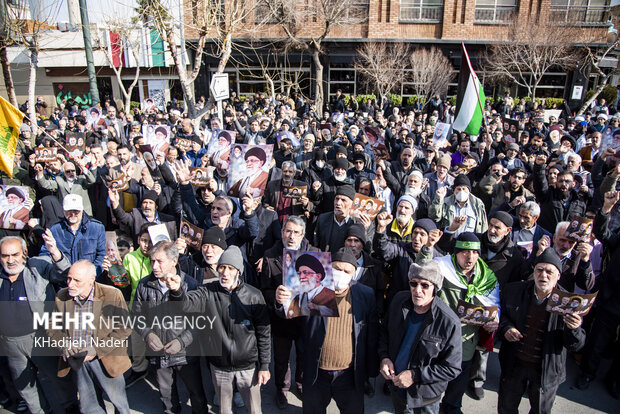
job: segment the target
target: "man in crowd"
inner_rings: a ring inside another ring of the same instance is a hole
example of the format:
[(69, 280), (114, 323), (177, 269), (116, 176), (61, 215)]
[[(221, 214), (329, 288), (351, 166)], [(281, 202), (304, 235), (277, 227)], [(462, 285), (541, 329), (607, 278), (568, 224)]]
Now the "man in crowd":
[(526, 389), (532, 411), (550, 414), (559, 385), (566, 379), (566, 351), (578, 352), (585, 344), (585, 330), (581, 327), (582, 319), (578, 314), (566, 314), (562, 317), (556, 313), (547, 312), (546, 307), (548, 299), (560, 278), (562, 266), (561, 259), (553, 249), (548, 248), (536, 258), (534, 270), (534, 280), (514, 283), (507, 286), (502, 296), (500, 326), (498, 334), (505, 340), (500, 350), (501, 377), (498, 398), (498, 413), (517, 413), (520, 401)]
[[(303, 322), (302, 338), (304, 350), (303, 365), (304, 369), (303, 386), (303, 413), (324, 414), (333, 397), (341, 413), (358, 413), (364, 411), (364, 384), (368, 378), (377, 374), (376, 350), (378, 338), (378, 319), (376, 311), (374, 294), (370, 288), (360, 283), (351, 284), (358, 262), (349, 248), (342, 248), (332, 254), (332, 273), (338, 310), (338, 317), (325, 318), (318, 316), (307, 316)], [(282, 305), (290, 301), (293, 293), (282, 284), (276, 291), (276, 302), (279, 306), (280, 312), (284, 312)]]
[(408, 272), (410, 291), (399, 292), (394, 298), (382, 326), (379, 345), (380, 373), (390, 385), (390, 390), (395, 413), (417, 412), (438, 413), (442, 394), (446, 390), (448, 382), (456, 378), (460, 372), (462, 352), (461, 337), (461, 325), (456, 314), (437, 296), (442, 287), (443, 277), (436, 262), (430, 261), (421, 266), (413, 263)]
[(171, 301), (182, 301), (182, 312), (191, 312), (215, 317), (213, 331), (203, 332), (199, 337), (204, 350), (208, 346), (207, 341), (213, 339), (209, 337), (217, 332), (221, 337), (221, 353), (208, 357), (213, 383), (220, 402), (220, 413), (232, 413), (233, 385), (235, 382), (249, 413), (255, 414), (261, 412), (261, 403), (260, 386), (266, 384), (270, 378), (269, 366), (271, 357), (271, 345), (269, 317), (266, 304), (259, 290), (247, 284), (240, 278), (244, 268), (243, 259), (240, 249), (234, 245), (228, 247), (219, 259), (218, 266), (219, 280), (202, 286), (198, 290), (187, 292), (179, 275), (168, 273), (166, 283)]

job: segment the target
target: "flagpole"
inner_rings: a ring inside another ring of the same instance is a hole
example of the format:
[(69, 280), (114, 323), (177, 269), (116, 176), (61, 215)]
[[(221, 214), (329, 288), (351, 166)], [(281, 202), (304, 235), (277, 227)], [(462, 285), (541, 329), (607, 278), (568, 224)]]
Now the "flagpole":
[[(485, 110), (482, 104), (480, 97), (478, 87), (474, 88), (477, 96), (478, 105), (480, 106), (481, 111), (485, 125), (485, 131), (488, 135), (489, 133), (488, 126), (488, 122), (486, 118)], [(467, 60), (469, 61), (468, 53), (467, 52), (463, 41), (462, 43), (462, 47), (464, 51), (467, 56)], [(473, 76), (473, 70), (474, 69), (470, 70), (470, 76), (474, 77)], [(481, 82), (480, 85), (482, 85)]]
[[(43, 131), (45, 135), (46, 135), (54, 141), (61, 148), (68, 153), (70, 152), (57, 140), (44, 129)], [(36, 124), (26, 115), (24, 115), (24, 118), (31, 122), (31, 123)]]

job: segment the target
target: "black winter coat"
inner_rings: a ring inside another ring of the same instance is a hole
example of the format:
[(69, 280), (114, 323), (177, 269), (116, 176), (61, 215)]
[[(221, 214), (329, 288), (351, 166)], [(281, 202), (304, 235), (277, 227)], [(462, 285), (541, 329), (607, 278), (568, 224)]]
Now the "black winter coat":
[[(132, 309), (132, 313), (136, 316), (144, 319), (146, 326), (136, 323), (136, 330), (145, 341), (150, 332), (156, 334), (164, 345), (175, 339), (180, 339), (184, 349), (175, 354), (164, 354), (163, 351), (154, 352), (147, 346), (147, 355), (150, 359), (154, 359), (158, 367), (165, 367), (185, 365), (190, 361), (188, 354), (196, 354), (195, 347), (191, 347), (194, 351), (187, 351), (194, 341), (195, 332), (189, 329), (165, 329), (161, 323), (164, 317), (183, 316), (179, 307), (169, 306), (169, 292), (163, 293), (160, 288), (158, 279), (152, 274), (141, 279), (137, 286)], [(182, 290), (191, 291), (197, 288), (197, 282), (187, 275), (181, 272), (182, 284)], [(156, 319), (160, 324), (153, 323)]]
[[(573, 352), (579, 351), (585, 345), (585, 332), (582, 327), (572, 330), (566, 327), (561, 315), (549, 313), (547, 326), (544, 334), (542, 356), (541, 387), (543, 392), (564, 382), (566, 378), (566, 350)], [(507, 331), (515, 327), (519, 332), (524, 333), (527, 314), (531, 300), (535, 300), (534, 280), (513, 283), (506, 286), (501, 297), (501, 314), (498, 335), (504, 338)], [(519, 363), (517, 355), (521, 342), (502, 341), (499, 358), (503, 378), (514, 371), (514, 366)]]
[[(449, 382), (458, 376), (461, 371), (462, 355), (462, 341), (461, 324), (457, 316), (449, 306), (439, 298), (435, 297), (427, 314), (422, 323), (413, 346), (408, 365), (414, 374), (414, 384), (406, 390), (408, 395), (407, 401), (410, 407), (420, 407), (424, 405), (424, 401), (435, 399), (445, 391)], [(402, 342), (407, 331), (408, 315), (413, 309), (413, 304), (410, 292), (400, 292), (393, 299), (380, 330), (379, 353), (379, 359), (389, 358), (392, 362), (396, 361)]]
[(271, 354), (271, 333), (269, 316), (264, 298), (259, 290), (241, 281), (236, 288), (229, 292), (220, 285), (219, 280), (199, 287), (196, 291), (187, 292), (182, 288), (174, 292), (170, 292), (170, 301), (183, 301), (183, 312), (197, 313), (210, 318), (216, 317), (212, 329), (200, 331), (198, 336), (203, 351), (208, 357), (209, 362), (219, 369), (227, 371), (236, 371), (252, 369), (258, 365), (259, 370), (265, 371), (269, 369)]

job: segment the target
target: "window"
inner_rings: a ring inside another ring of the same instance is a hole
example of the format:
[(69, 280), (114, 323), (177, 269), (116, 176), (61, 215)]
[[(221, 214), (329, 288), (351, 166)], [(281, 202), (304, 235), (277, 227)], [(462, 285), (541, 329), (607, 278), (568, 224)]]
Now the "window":
[(400, 12), (399, 21), (404, 23), (411, 22), (415, 23), (420, 22), (437, 23), (442, 21), (443, 11), (443, 0), (402, 0), (400, 6)]
[(477, 23), (501, 23), (508, 22), (511, 18), (512, 14), (517, 11), (517, 4), (516, 0), (476, 0), (474, 22)]
[(577, 23), (585, 25), (598, 25), (603, 24), (610, 18), (610, 0), (552, 0), (550, 8), (550, 19), (560, 22), (567, 23)]

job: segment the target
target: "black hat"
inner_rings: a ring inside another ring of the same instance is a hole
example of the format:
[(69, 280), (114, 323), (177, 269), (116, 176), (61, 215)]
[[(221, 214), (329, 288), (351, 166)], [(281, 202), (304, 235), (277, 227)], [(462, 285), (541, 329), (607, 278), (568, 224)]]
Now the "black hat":
[(337, 158), (334, 162), (333, 167), (335, 168), (333, 169), (340, 168), (347, 170), (349, 165), (347, 159), (345, 158)]
[(471, 190), (471, 184), (469, 178), (464, 174), (459, 174), (454, 180), (453, 188), (455, 188), (459, 186), (465, 186)]
[(565, 135), (561, 137), (560, 142), (565, 141), (569, 141), (570, 144), (572, 149), (575, 149), (576, 147), (576, 140), (571, 136), (569, 135)]
[(251, 156), (253, 156), (257, 158), (263, 162), (263, 165), (266, 161), (266, 154), (264, 150), (261, 148), (256, 146), (249, 149), (245, 152), (244, 159), (246, 160)]
[(325, 160), (325, 153), (323, 149), (319, 147), (320, 148), (315, 148), (313, 152), (313, 156), (315, 161), (321, 160)]
[(365, 158), (364, 153), (360, 151), (357, 151), (353, 153), (353, 161), (355, 161), (360, 160), (365, 162)]
[(191, 136), (191, 141), (201, 145), (202, 147), (203, 143), (199, 136), (198, 136), (194, 134), (194, 135)]
[(143, 201), (147, 199), (151, 200), (157, 204), (158, 202), (159, 196), (154, 190), (150, 190), (146, 192), (145, 192), (142, 198), (142, 202)]
[(489, 220), (493, 218), (494, 218), (500, 221), (508, 227), (512, 227), (514, 223), (512, 216), (508, 213), (504, 211), (497, 211), (490, 215)]
[(562, 263), (560, 258), (552, 247), (549, 247), (535, 259), (535, 264), (542, 263), (546, 263), (554, 265), (561, 274), (562, 270)]
[(464, 232), (459, 235), (456, 240), (454, 252), (457, 253), (464, 250), (477, 250), (480, 254), (480, 241), (474, 233), (470, 232)]
[(316, 273), (321, 275), (321, 280), (323, 280), (325, 276), (325, 270), (323, 266), (319, 260), (315, 256), (306, 253), (299, 256), (295, 263), (295, 270), (298, 272), (301, 266), (305, 266), (311, 269)]
[(529, 132), (524, 130), (525, 131), (522, 131), (520, 135), (522, 136), (526, 136), (529, 137)]
[(202, 240), (202, 244), (212, 244), (217, 246), (226, 251), (227, 247), (226, 237), (222, 229), (216, 226), (214, 226), (209, 228), (204, 232)]
[(350, 185), (341, 185), (337, 187), (336, 196), (340, 195), (345, 196), (351, 199), (352, 200), (354, 200), (355, 196), (355, 192), (354, 188)]
[(7, 189), (5, 193), (5, 196), (12, 194), (22, 199), (23, 200), (27, 199), (26, 198), (24, 195), (18, 188), (14, 187), (11, 187)]
[(432, 230), (436, 230), (437, 228), (435, 222), (428, 218), (424, 218), (415, 221), (412, 229), (415, 229), (416, 227), (421, 228), (427, 232), (428, 234)]
[(228, 141), (230, 144), (233, 141), (232, 136), (229, 131), (223, 130), (221, 131), (220, 131), (218, 135), (218, 140), (221, 136), (222, 137)]
[(336, 252), (332, 254), (332, 262), (343, 262), (351, 264), (355, 267), (357, 267), (357, 260), (351, 249), (346, 247), (342, 247)]
[(167, 136), (168, 135), (168, 131), (165, 127), (161, 126), (160, 126), (155, 129), (155, 133), (162, 133), (162, 134)]
[(282, 121), (281, 124), (282, 125), (289, 125), (290, 128), (291, 124), (289, 120), (287, 119), (286, 119)]
[(348, 151), (347, 148), (341, 145), (337, 145), (336, 148), (336, 154), (341, 153), (347, 155), (348, 155)]
[(358, 223), (353, 223), (347, 230), (345, 235), (345, 239), (351, 236), (358, 238), (364, 245), (366, 242), (366, 233), (365, 229), (362, 224)]

